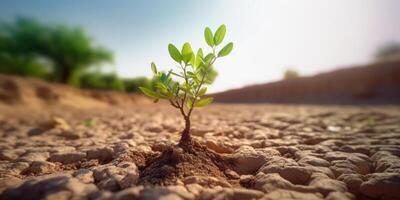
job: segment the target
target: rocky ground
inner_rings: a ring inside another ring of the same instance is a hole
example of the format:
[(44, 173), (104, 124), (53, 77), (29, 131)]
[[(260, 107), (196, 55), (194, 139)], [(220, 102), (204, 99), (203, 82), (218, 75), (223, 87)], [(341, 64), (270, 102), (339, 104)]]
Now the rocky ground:
[(260, 105), (214, 105), (194, 113), (192, 121), (193, 127), (192, 133), (196, 140), (217, 153), (231, 165), (217, 177), (204, 173), (200, 175), (189, 170), (175, 176), (173, 181), (161, 186), (142, 185), (140, 181), (144, 176), (142, 172), (148, 161), (157, 157), (165, 150), (177, 143), (183, 123), (178, 112), (162, 105), (139, 105), (126, 108), (108, 108), (92, 110), (64, 109), (54, 109), (50, 111), (31, 111), (17, 108), (0, 113), (0, 199), (153, 199), (332, 199), (400, 199), (400, 107), (332, 107)]

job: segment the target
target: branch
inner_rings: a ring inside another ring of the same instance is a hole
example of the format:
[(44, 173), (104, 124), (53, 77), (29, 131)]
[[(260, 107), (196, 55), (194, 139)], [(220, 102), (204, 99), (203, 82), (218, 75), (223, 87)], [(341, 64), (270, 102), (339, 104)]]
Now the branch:
[[(197, 89), (195, 93), (195, 97), (193, 101), (192, 102), (190, 109), (188, 113), (188, 116), (189, 118), (193, 110), (195, 102), (196, 102), (198, 95), (197, 97), (199, 90), (200, 92), (201, 87), (204, 83), (204, 79), (207, 74), (208, 73), (204, 73), (202, 77), (201, 81), (198, 88)], [(210, 61), (210, 63), (208, 67), (211, 66), (212, 66), (212, 65), (216, 60), (216, 56), (211, 63)]]
[(189, 117), (185, 114), (184, 110), (184, 106), (183, 105), (179, 107), (179, 109), (181, 113), (184, 117), (185, 118)]
[[(185, 106), (186, 98), (187, 98), (187, 91), (185, 91), (183, 99), (182, 99), (182, 102), (181, 102), (181, 109), (182, 109), (183, 113), (184, 114), (184, 106)], [(188, 85), (189, 83), (188, 83), (187, 73), (186, 73), (186, 67), (188, 66), (185, 64), (185, 66), (181, 68), (183, 69), (183, 72), (184, 72), (184, 79), (185, 79), (185, 83)], [(186, 115), (184, 115), (186, 117)], [(181, 65), (182, 66), (182, 65)]]
[(178, 108), (179, 108), (179, 105), (176, 105), (170, 98), (169, 100), (170, 103), (173, 107)]

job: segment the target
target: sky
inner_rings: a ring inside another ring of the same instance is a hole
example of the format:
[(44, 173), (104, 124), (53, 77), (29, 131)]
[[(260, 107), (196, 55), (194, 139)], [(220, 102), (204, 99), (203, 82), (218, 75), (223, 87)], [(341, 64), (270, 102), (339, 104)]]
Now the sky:
[(227, 32), (223, 45), (230, 41), (235, 44), (232, 53), (218, 61), (215, 66), (220, 75), (208, 91), (214, 92), (256, 84), (281, 80), (285, 70), (291, 68), (306, 76), (354, 65), (366, 64), (372, 61), (377, 48), (388, 42), (400, 41), (400, 1), (396, 0), (280, 0), (118, 0), (111, 1), (101, 0), (37, 0), (33, 1), (19, 0), (0, 0), (0, 21), (12, 21), (17, 16), (32, 17), (46, 23), (59, 23), (83, 27), (96, 42), (112, 50), (116, 56), (114, 66), (105, 66), (106, 69), (115, 69), (121, 77), (151, 76), (150, 63), (155, 62), (160, 70), (178, 69), (168, 53), (167, 46), (171, 42), (180, 48), (186, 41), (190, 42), (193, 48), (209, 49), (204, 41), (203, 32), (206, 25), (215, 31), (221, 23), (227, 25)]

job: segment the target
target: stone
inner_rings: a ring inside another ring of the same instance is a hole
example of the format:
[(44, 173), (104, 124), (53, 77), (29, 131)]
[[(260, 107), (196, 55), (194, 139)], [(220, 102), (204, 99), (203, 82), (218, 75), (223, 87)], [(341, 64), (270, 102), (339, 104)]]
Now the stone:
[(24, 171), (30, 167), (30, 164), (27, 162), (16, 162), (12, 164), (11, 165), (10, 170), (9, 168), (7, 172), (14, 175), (19, 175)]
[(368, 174), (372, 171), (372, 163), (369, 157), (363, 154), (359, 153), (355, 153), (335, 152), (329, 152), (325, 154), (325, 159), (332, 162), (335, 167), (331, 168), (336, 174), (338, 176), (345, 173), (349, 173), (356, 172), (363, 175)]
[(72, 174), (75, 178), (76, 178), (80, 180), (81, 182), (86, 183), (94, 183), (94, 181), (93, 172), (91, 170), (87, 169), (80, 169), (76, 171)]
[(30, 152), (23, 155), (17, 159), (16, 160), (16, 161), (23, 162), (27, 162), (29, 163), (35, 161), (46, 161), (49, 156), (50, 156), (49, 152)]
[(280, 147), (276, 147), (276, 151), (277, 149), (280, 153), (280, 154), (284, 155), (285, 154), (289, 154), (293, 155), (300, 150), (296, 147), (292, 146), (278, 146)]
[(65, 164), (68, 164), (77, 163), (84, 160), (86, 156), (86, 154), (85, 153), (77, 152), (70, 152), (68, 153), (56, 153), (52, 154), (48, 160), (48, 161), (53, 162), (57, 162)]
[(213, 140), (206, 140), (206, 142), (205, 143), (208, 148), (218, 153), (232, 153), (233, 151), (233, 149), (224, 145), (225, 144), (218, 143)]
[(372, 198), (391, 198), (393, 199), (400, 198), (400, 174), (396, 173), (375, 173), (367, 176), (368, 181), (363, 182), (360, 186), (360, 192), (365, 195)]
[(303, 165), (308, 165), (324, 167), (329, 167), (330, 165), (331, 164), (327, 161), (323, 159), (313, 156), (304, 156), (306, 157), (302, 157), (298, 162), (298, 164)]
[(256, 150), (253, 147), (249, 146), (241, 146), (240, 148), (235, 151), (230, 158), (228, 159), (232, 161), (234, 169), (237, 173), (241, 175), (246, 174), (252, 174), (256, 172), (262, 166), (273, 156), (277, 156), (281, 154), (276, 150), (272, 149)]
[(334, 191), (336, 192), (331, 192), (326, 196), (325, 200), (354, 200), (356, 199), (354, 195), (350, 193), (346, 193), (340, 192)]
[(320, 200), (324, 199), (320, 195), (312, 193), (303, 193), (289, 190), (279, 189), (277, 190), (276, 190), (267, 194), (260, 199), (263, 200)]
[(232, 185), (226, 181), (215, 177), (205, 176), (187, 176), (183, 181), (183, 183), (187, 185), (188, 184), (198, 184), (204, 187), (218, 186), (225, 187), (232, 187)]
[(145, 187), (141, 186), (137, 186), (139, 187), (133, 187), (126, 189), (120, 191), (115, 193), (111, 199), (116, 200), (127, 200), (138, 199), (140, 195), (140, 193), (143, 189)]
[(293, 159), (279, 156), (272, 156), (267, 162), (260, 170), (264, 167), (273, 166), (283, 167), (292, 166), (299, 166), (297, 162), (294, 160)]
[(322, 167), (310, 166), (306, 166), (307, 170), (311, 171), (313, 173), (321, 173), (327, 175), (329, 177), (334, 179), (336, 177), (335, 175), (330, 168), (326, 167)]
[(188, 191), (189, 192), (196, 196), (199, 196), (200, 194), (204, 189), (201, 185), (195, 183), (193, 184), (189, 184), (185, 185), (185, 186)]
[(181, 200), (179, 199), (186, 200), (190, 200), (194, 199), (194, 195), (188, 192), (186, 188), (182, 186), (168, 186), (166, 187), (162, 187), (144, 188), (140, 193), (139, 199), (148, 200), (156, 199), (173, 200)]
[(338, 177), (343, 174), (353, 174), (357, 173), (357, 167), (348, 160), (334, 160), (336, 161), (332, 161), (332, 165), (329, 167), (332, 171), (334, 173), (335, 177)]
[(70, 130), (63, 130), (65, 131), (60, 131), (59, 136), (60, 136), (68, 140), (76, 140), (81, 138), (83, 136), (78, 132)]
[(277, 173), (283, 178), (289, 181), (293, 184), (298, 184), (303, 185), (307, 184), (310, 179), (311, 175), (311, 170), (309, 170), (305, 167), (299, 166), (290, 166), (282, 167), (274, 165), (270, 165), (263, 167), (258, 171), (265, 173), (265, 174), (272, 173)]
[(265, 192), (271, 192), (277, 189), (291, 189), (293, 188), (293, 184), (286, 180), (282, 178), (279, 174), (276, 173), (266, 174), (259, 172), (253, 179), (249, 185), (253, 188)]
[(369, 157), (363, 154), (357, 153), (353, 153), (346, 159), (348, 160), (354, 165), (357, 167), (356, 170), (357, 173), (364, 175), (371, 173), (372, 169), (373, 168), (372, 163)]
[(39, 179), (28, 181), (19, 186), (15, 188), (11, 188), (6, 190), (1, 194), (0, 199), (8, 200), (21, 199), (45, 199), (49, 197), (48, 199), (68, 199), (72, 198), (77, 199), (82, 199), (89, 195), (97, 190), (95, 185), (91, 184), (85, 184), (81, 182), (77, 179), (66, 176), (54, 176), (47, 178), (43, 179)]
[(36, 136), (41, 135), (46, 132), (46, 130), (41, 128), (33, 128), (31, 129), (27, 132), (28, 137), (29, 136)]
[(53, 193), (49, 194), (45, 196), (44, 200), (68, 200), (72, 198), (73, 194), (71, 191), (63, 190), (61, 191), (57, 191)]
[(12, 161), (18, 158), (18, 156), (17, 152), (10, 150), (4, 150), (0, 151), (0, 161)]
[(76, 151), (76, 148), (75, 148), (71, 146), (56, 146), (58, 147), (54, 147), (49, 150), (50, 153), (68, 153)]
[(113, 193), (109, 191), (103, 190), (98, 190), (94, 192), (90, 194), (89, 194), (87, 199), (94, 200), (108, 200), (112, 199), (113, 195)]
[(96, 159), (103, 162), (111, 161), (113, 159), (113, 155), (114, 153), (112, 148), (104, 147), (100, 148), (98, 148), (92, 149), (88, 151), (87, 152), (87, 160)]
[(228, 169), (227, 168), (224, 172), (226, 176), (232, 179), (240, 179), (240, 177), (235, 171)]
[(376, 166), (374, 171), (377, 172), (394, 172), (394, 170), (399, 169), (400, 169), (400, 161), (398, 157), (387, 151), (378, 151), (370, 158), (373, 160), (374, 160)]
[(341, 147), (340, 150), (344, 152), (353, 153), (361, 153), (366, 155), (370, 155), (370, 150), (367, 145), (355, 145), (353, 146), (349, 145), (345, 145)]
[(29, 168), (25, 169), (22, 173), (28, 175), (34, 175), (45, 174), (50, 173), (54, 171), (56, 166), (55, 164), (45, 161), (34, 161), (30, 164)]
[(113, 192), (118, 191), (120, 190), (120, 186), (118, 182), (115, 178), (107, 177), (109, 178), (102, 179), (100, 182), (96, 183), (97, 187), (102, 190), (105, 190)]
[(240, 188), (224, 188), (222, 189), (210, 191), (205, 191), (201, 193), (200, 198), (202, 200), (223, 200), (227, 199), (234, 200), (239, 200), (248, 199), (248, 200), (261, 198), (264, 194), (265, 193), (256, 190)]
[(116, 191), (122, 188), (123, 189), (134, 186), (136, 183), (139, 175), (138, 170), (135, 164), (130, 162), (122, 162), (116, 166), (112, 165), (104, 166), (97, 167), (93, 169), (93, 175), (98, 187), (107, 190), (112, 191)]
[(324, 157), (324, 159), (328, 161), (341, 160), (346, 160), (348, 158), (349, 154), (349, 153), (342, 152), (338, 151), (334, 151), (330, 152), (327, 152)]
[(325, 196), (331, 192), (336, 191), (343, 192), (347, 192), (347, 188), (346, 184), (340, 181), (332, 179), (327, 176), (323, 174), (313, 174), (312, 180), (311, 181), (309, 185), (316, 189), (317, 191)]
[(362, 184), (363, 180), (363, 179), (362, 175), (356, 174), (343, 174), (336, 179), (345, 183), (349, 191), (354, 194), (358, 194), (360, 189), (360, 185)]
[(10, 188), (18, 187), (23, 181), (19, 178), (15, 177), (3, 177), (5, 178), (0, 178), (0, 193), (2, 193), (5, 189)]
[(65, 131), (67, 131), (71, 129), (70, 125), (69, 125), (65, 119), (59, 117), (55, 117), (53, 118), (49, 121), (42, 125), (50, 129), (51, 128), (59, 129)]
[(139, 177), (140, 176), (136, 173), (129, 173), (120, 181), (119, 182), (120, 188), (123, 189), (131, 187), (136, 185)]

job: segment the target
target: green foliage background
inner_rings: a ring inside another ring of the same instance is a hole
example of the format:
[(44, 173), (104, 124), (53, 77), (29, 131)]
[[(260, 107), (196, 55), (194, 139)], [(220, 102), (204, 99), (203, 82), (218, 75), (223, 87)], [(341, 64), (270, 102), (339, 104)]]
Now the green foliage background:
[(132, 92), (137, 92), (139, 86), (150, 86), (151, 81), (143, 77), (126, 79), (122, 79), (114, 73), (101, 73), (98, 69), (93, 72), (93, 68), (99, 68), (99, 65), (105, 63), (112, 64), (114, 57), (112, 51), (97, 44), (93, 40), (85, 31), (78, 27), (73, 27), (55, 24), (44, 24), (32, 19), (24, 17), (21, 17), (10, 23), (0, 22), (0, 73), (4, 74), (34, 77), (50, 81), (69, 84), (78, 87), (91, 89), (112, 90)]

